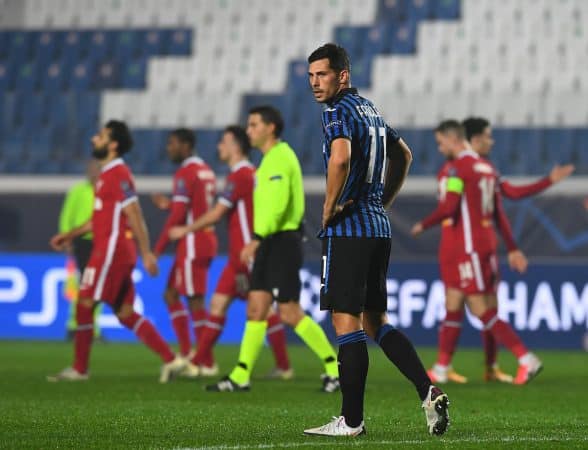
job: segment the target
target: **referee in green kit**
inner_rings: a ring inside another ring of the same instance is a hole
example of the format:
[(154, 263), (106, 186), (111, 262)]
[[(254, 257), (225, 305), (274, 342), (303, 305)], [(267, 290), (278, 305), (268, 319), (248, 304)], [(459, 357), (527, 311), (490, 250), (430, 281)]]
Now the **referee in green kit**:
[(300, 284), (299, 273), (303, 260), (301, 226), (304, 214), (304, 194), (302, 176), (299, 162), (292, 148), (280, 139), (284, 124), (280, 112), (271, 106), (258, 106), (249, 111), (247, 131), (252, 147), (258, 148), (264, 155), (256, 174), (256, 183), (253, 200), (253, 212), (254, 232), (250, 242), (242, 250), (241, 259), (244, 264), (253, 264), (248, 298), (247, 319), (241, 345), (238, 363), (229, 375), (213, 385), (207, 386), (207, 390), (232, 392), (249, 390), (252, 370), (264, 342), (267, 325), (265, 318), (274, 300), (278, 302), (278, 309), (282, 322), (292, 327), (296, 333), (323, 362), (325, 373), (321, 376), (323, 392), (336, 392), (339, 388), (338, 368), (335, 351), (320, 326), (304, 313), (299, 303)]

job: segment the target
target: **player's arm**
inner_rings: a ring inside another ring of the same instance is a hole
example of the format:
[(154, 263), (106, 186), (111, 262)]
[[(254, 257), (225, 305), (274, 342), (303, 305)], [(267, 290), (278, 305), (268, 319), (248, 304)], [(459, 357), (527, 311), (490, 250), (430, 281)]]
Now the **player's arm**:
[(559, 165), (554, 166), (549, 175), (533, 183), (522, 185), (514, 185), (504, 179), (499, 184), (501, 193), (507, 198), (512, 199), (519, 199), (537, 194), (543, 191), (551, 186), (560, 182), (572, 174), (575, 169), (574, 165), (570, 164), (561, 166)]
[(92, 231), (92, 221), (90, 220), (80, 226), (73, 229), (67, 232), (59, 233), (50, 239), (50, 244), (52, 248), (56, 251), (63, 251), (70, 244), (72, 240), (87, 233)]
[(385, 181), (383, 189), (383, 196), (382, 200), (385, 208), (389, 208), (392, 204), (403, 184), (408, 174), (409, 169), (412, 162), (412, 154), (409, 147), (402, 139), (398, 138), (395, 142), (388, 139), (387, 154), (388, 164), (387, 164)]
[(215, 206), (197, 219), (192, 223), (188, 225), (180, 225), (170, 226), (168, 234), (170, 240), (176, 240), (180, 239), (190, 232), (196, 232), (218, 223), (222, 218), (230, 209), (227, 205), (219, 201), (215, 205)]
[(411, 233), (413, 236), (417, 236), (425, 230), (440, 223), (444, 220), (456, 216), (459, 210), (461, 198), (464, 188), (464, 181), (456, 175), (447, 178), (446, 194), (444, 200), (438, 203), (437, 207), (431, 214), (421, 221), (416, 223), (411, 229)]
[(157, 259), (150, 249), (150, 242), (147, 227), (138, 201), (135, 197), (132, 201), (127, 201), (125, 206), (123, 208), (123, 212), (126, 216), (129, 225), (137, 242), (145, 268), (150, 275), (156, 275), (158, 271), (157, 264)]
[(524, 273), (527, 269), (528, 263), (526, 256), (520, 251), (515, 241), (511, 226), (503, 206), (502, 197), (501, 193), (497, 190), (494, 197), (494, 220), (505, 243), (508, 253), (508, 260), (510, 267), (520, 273)]
[(171, 206), (171, 210), (167, 218), (163, 228), (155, 245), (153, 251), (156, 256), (161, 255), (169, 243), (169, 231), (173, 226), (182, 225), (185, 223), (188, 205), (187, 200), (174, 200)]
[(322, 225), (324, 229), (337, 213), (339, 213), (348, 205), (353, 201), (351, 200), (342, 205), (338, 204), (342, 194), (350, 171), (351, 149), (351, 143), (349, 139), (345, 138), (337, 138), (331, 142), (331, 152), (327, 169), (327, 181), (325, 199), (323, 207)]

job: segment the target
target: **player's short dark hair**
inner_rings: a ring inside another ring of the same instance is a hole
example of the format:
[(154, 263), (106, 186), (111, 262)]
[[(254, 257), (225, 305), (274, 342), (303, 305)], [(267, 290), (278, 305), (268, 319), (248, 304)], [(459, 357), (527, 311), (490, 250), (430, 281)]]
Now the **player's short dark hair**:
[(465, 119), (462, 123), (463, 127), (465, 131), (466, 139), (469, 141), (474, 137), (482, 134), (486, 128), (490, 126), (490, 122), (486, 119), (481, 117), (470, 117)]
[(261, 117), (263, 122), (267, 124), (273, 124), (275, 128), (274, 134), (276, 138), (279, 138), (284, 128), (284, 122), (280, 111), (273, 107), (268, 105), (263, 105), (254, 107), (249, 110), (249, 114), (259, 114)]
[(109, 120), (104, 127), (110, 130), (110, 139), (117, 142), (117, 151), (120, 156), (130, 151), (133, 146), (133, 139), (129, 129), (125, 122), (116, 120)]
[(169, 134), (176, 137), (179, 141), (188, 145), (190, 149), (194, 148), (196, 144), (196, 137), (195, 133), (191, 130), (186, 128), (179, 128), (174, 130)]
[(333, 43), (327, 43), (313, 51), (308, 58), (308, 62), (309, 64), (318, 60), (325, 59), (329, 59), (329, 67), (338, 73), (344, 70), (350, 71), (350, 60), (347, 51), (342, 47)]
[(251, 149), (251, 145), (245, 129), (240, 126), (236, 125), (229, 125), (224, 130), (225, 133), (231, 133), (241, 150), (244, 155), (249, 155)]
[(458, 121), (454, 119), (451, 119), (442, 121), (433, 131), (445, 134), (449, 132), (452, 132), (456, 134), (461, 138), (465, 137), (465, 133), (463, 125)]

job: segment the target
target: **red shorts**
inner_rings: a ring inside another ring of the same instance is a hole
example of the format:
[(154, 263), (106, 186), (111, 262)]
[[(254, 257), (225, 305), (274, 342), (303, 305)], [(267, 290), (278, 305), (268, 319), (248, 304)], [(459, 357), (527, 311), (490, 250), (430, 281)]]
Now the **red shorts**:
[(167, 287), (176, 290), (180, 295), (189, 297), (205, 295), (206, 291), (208, 270), (212, 261), (212, 258), (194, 259), (192, 260), (183, 258), (179, 259), (176, 258), (169, 275)]
[(232, 298), (240, 298), (246, 300), (247, 298), (247, 293), (249, 289), (249, 272), (245, 266), (241, 265), (237, 265), (229, 261), (223, 270), (216, 286), (215, 293), (226, 295)]
[(446, 259), (440, 260), (440, 269), (441, 279), (447, 288), (453, 288), (461, 291), (465, 294), (496, 294), (499, 277), (496, 254), (492, 252), (491, 253), (479, 254), (474, 252), (470, 254), (463, 254), (451, 259)]
[[(83, 299), (91, 299), (107, 303), (116, 310), (123, 304), (133, 304), (135, 296), (135, 291), (134, 284), (132, 280), (132, 273), (135, 265), (130, 263), (118, 263), (105, 261), (105, 258), (93, 253), (83, 273), (81, 281), (79, 297)], [(112, 260), (117, 261), (115, 256)]]

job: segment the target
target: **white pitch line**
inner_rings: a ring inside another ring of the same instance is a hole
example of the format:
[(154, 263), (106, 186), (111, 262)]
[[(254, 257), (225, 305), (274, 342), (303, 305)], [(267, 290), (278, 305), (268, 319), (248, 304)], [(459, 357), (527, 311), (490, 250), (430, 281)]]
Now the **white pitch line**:
[[(236, 450), (280, 448), (288, 448), (318, 446), (324, 445), (328, 443), (329, 447), (376, 445), (404, 445), (433, 443), (436, 441), (432, 438), (427, 440), (394, 440), (372, 441), (365, 440), (361, 438), (354, 438), (354, 440), (336, 441), (328, 441), (328, 438), (323, 438), (318, 437), (309, 437), (309, 440), (303, 442), (247, 445), (237, 445), (231, 446), (227, 445), (198, 447), (185, 447), (175, 448), (172, 450)], [(502, 443), (525, 442), (588, 442), (588, 437), (580, 437), (576, 438), (555, 436), (551, 437), (514, 437), (495, 438), (463, 438), (451, 439), (441, 438), (435, 442), (452, 443)]]

